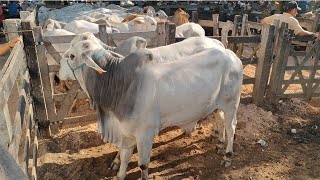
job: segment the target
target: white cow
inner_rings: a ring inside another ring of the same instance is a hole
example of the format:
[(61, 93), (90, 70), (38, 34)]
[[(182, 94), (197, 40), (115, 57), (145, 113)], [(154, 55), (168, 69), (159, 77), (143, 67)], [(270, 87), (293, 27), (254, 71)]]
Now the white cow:
[(148, 16), (144, 16), (142, 17), (137, 17), (132, 20), (128, 22), (122, 22), (119, 26), (119, 28), (118, 28), (121, 33), (134, 32), (142, 32), (155, 31), (157, 27), (157, 23), (155, 19), (152, 17)]
[[(67, 23), (63, 29), (73, 33), (78, 34), (86, 32), (96, 33), (95, 34), (99, 32), (99, 25), (95, 23), (93, 23), (83, 20), (74, 20), (68, 23)], [(114, 28), (106, 27), (107, 29), (107, 33), (110, 33), (119, 32), (118, 30)]]
[(135, 145), (138, 150), (138, 164), (141, 170), (142, 179), (148, 179), (148, 168), (153, 139), (163, 128), (178, 126), (183, 129), (193, 127), (199, 119), (208, 115), (216, 109), (223, 111), (225, 116), (223, 120), (227, 133), (227, 146), (224, 160), (230, 163), (233, 152), (233, 141), (237, 122), (236, 114), (240, 99), (242, 80), (242, 62), (232, 51), (219, 47), (205, 50), (183, 59), (166, 63), (160, 63), (154, 62), (152, 52), (148, 49), (139, 50), (124, 58), (115, 58), (97, 42), (86, 40), (77, 43), (66, 52), (69, 57), (67, 66), (73, 71), (82, 88), (86, 90), (97, 105), (97, 111), (102, 121), (103, 129), (102, 136), (110, 142), (117, 145), (120, 149), (121, 166), (117, 175), (117, 179), (124, 179), (126, 175), (126, 170)]
[(51, 31), (55, 29), (63, 29), (66, 24), (66, 23), (54, 20), (55, 19), (48, 18), (50, 19), (47, 19), (42, 27), (43, 27), (43, 32)]
[(185, 23), (181, 25), (176, 27), (176, 37), (181, 38), (193, 37), (198, 36), (205, 36), (205, 30), (198, 24), (194, 23), (190, 22), (192, 23)]

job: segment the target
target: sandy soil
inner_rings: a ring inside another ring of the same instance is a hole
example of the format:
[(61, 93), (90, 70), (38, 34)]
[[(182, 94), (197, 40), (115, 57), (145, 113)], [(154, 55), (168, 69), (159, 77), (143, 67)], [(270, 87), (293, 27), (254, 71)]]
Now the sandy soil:
[[(310, 103), (296, 99), (286, 100), (278, 107), (267, 106), (259, 108), (251, 104), (246, 105), (241, 104), (238, 111), (238, 122), (234, 147), (235, 153), (233, 164), (229, 169), (219, 166), (222, 156), (216, 153), (216, 147), (217, 139), (210, 136), (215, 128), (213, 114), (201, 122), (190, 137), (185, 137), (180, 129), (171, 128), (161, 133), (154, 141), (150, 166), (150, 178), (155, 179), (320, 179), (320, 124), (319, 120), (320, 106), (319, 99), (314, 98)], [(102, 142), (96, 131), (96, 123), (85, 126), (65, 129), (51, 139), (40, 140), (39, 179), (110, 179), (116, 174), (108, 168), (117, 151), (116, 147)], [(138, 179), (140, 174), (137, 164), (137, 154), (135, 153), (129, 165), (127, 179)], [(261, 139), (267, 142), (267, 146), (263, 147), (256, 142)], [(291, 129), (296, 129), (297, 133), (291, 133)]]

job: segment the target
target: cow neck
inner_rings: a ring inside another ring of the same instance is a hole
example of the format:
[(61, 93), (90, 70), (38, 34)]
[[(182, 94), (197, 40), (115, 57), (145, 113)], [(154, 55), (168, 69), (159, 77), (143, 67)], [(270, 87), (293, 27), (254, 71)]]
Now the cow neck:
[(126, 58), (121, 60), (117, 60), (109, 56), (110, 54), (108, 53), (103, 56), (96, 55), (92, 56), (95, 63), (100, 67), (106, 71), (106, 72), (100, 75), (93, 69), (85, 66), (83, 70), (86, 87), (90, 96), (96, 102), (100, 105), (105, 108), (111, 109), (117, 114), (123, 115), (123, 112), (132, 112), (133, 108), (133, 103), (129, 103), (136, 93), (138, 83), (133, 83), (135, 79), (136, 75), (135, 67), (139, 65), (139, 61), (134, 61), (130, 56)]

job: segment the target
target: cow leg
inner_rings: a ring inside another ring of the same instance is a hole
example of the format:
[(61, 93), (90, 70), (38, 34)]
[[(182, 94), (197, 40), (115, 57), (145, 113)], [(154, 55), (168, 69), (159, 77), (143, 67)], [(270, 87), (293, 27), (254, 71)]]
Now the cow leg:
[(110, 169), (114, 170), (118, 170), (120, 166), (120, 160), (121, 162), (120, 157), (120, 149), (117, 153), (116, 157), (115, 158), (111, 164), (110, 167)]
[(126, 176), (126, 173), (129, 161), (132, 155), (134, 148), (134, 146), (126, 149), (122, 148), (118, 153), (120, 157), (120, 161), (121, 161), (119, 170), (116, 177), (114, 179), (120, 180), (124, 180)]
[(236, 109), (238, 108), (230, 108), (228, 113), (225, 113), (225, 119), (226, 117), (225, 125), (227, 137), (227, 146), (225, 155), (223, 159), (223, 163), (225, 164), (225, 167), (229, 167), (231, 164), (233, 153), (233, 147), (235, 131), (236, 126), (237, 122), (236, 117)]
[(144, 180), (148, 180), (148, 166), (150, 161), (150, 157), (152, 146), (153, 139), (154, 135), (151, 133), (146, 133), (144, 134), (138, 138), (137, 139), (138, 160), (138, 164), (141, 170), (141, 179)]
[(225, 136), (225, 123), (224, 112), (220, 110), (217, 110), (216, 114), (215, 112), (215, 115), (217, 123), (217, 131), (219, 143), (217, 145), (217, 152), (218, 154), (222, 154), (224, 153), (224, 149), (225, 139), (226, 141)]

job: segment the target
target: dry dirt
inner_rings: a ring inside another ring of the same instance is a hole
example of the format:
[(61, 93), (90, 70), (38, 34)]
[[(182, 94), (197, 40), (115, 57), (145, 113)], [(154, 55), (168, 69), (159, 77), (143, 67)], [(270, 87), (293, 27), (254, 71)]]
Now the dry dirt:
[[(217, 139), (210, 137), (215, 126), (213, 114), (201, 121), (200, 125), (196, 128), (191, 137), (185, 137), (180, 129), (168, 129), (155, 138), (153, 147), (149, 173), (150, 179), (320, 179), (320, 99), (314, 98), (310, 103), (296, 99), (283, 101), (279, 107), (266, 106), (259, 108), (251, 104), (245, 105), (241, 103), (238, 113), (238, 123), (234, 148), (235, 154), (232, 166), (228, 168), (220, 167), (222, 156), (216, 153), (216, 147)], [(111, 179), (116, 174), (108, 168), (116, 154), (117, 148), (111, 145), (102, 143), (96, 131), (96, 123), (84, 126), (65, 129), (51, 139), (41, 139), (40, 144), (40, 165), (38, 175), (40, 179)], [(137, 154), (135, 153), (129, 165), (127, 179), (138, 179), (140, 174), (137, 164)], [(263, 147), (256, 142), (261, 139), (267, 141), (267, 146)], [(291, 133), (291, 129), (296, 129), (296, 134)]]

